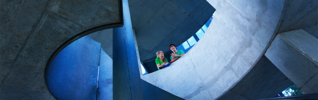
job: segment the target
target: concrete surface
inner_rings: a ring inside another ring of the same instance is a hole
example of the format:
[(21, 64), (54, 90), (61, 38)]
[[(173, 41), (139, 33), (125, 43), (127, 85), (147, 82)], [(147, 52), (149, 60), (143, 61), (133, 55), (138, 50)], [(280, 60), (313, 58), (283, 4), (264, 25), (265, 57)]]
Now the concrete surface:
[(280, 33), (295, 30), (302, 29), (317, 38), (318, 38), (318, 24), (317, 26), (318, 20), (318, 1), (316, 0), (287, 0), (286, 10), (287, 8), (288, 10), (284, 12), (284, 17), (283, 15), (282, 21), (279, 28), (278, 33)]
[(187, 99), (216, 99), (223, 95), (240, 81), (258, 61), (266, 50), (266, 46), (270, 43), (271, 38), (274, 37), (276, 29), (280, 20), (285, 2), (282, 0), (261, 0), (257, 1), (253, 0), (246, 0), (242, 1), (232, 0), (207, 0), (211, 5), (217, 9), (213, 16), (213, 20), (206, 32), (197, 44), (185, 55), (169, 67), (159, 71), (151, 73), (142, 77), (146, 81), (175, 95)]
[(124, 23), (123, 27), (113, 28), (113, 70), (113, 99), (118, 100), (144, 100), (143, 95), (142, 86), (140, 77), (139, 66), (135, 44), (135, 40), (134, 33), (132, 28), (130, 12), (129, 7), (128, 0), (124, 0), (122, 1), (123, 9), (123, 15)]
[(97, 75), (99, 63), (100, 56), (100, 43), (97, 42), (86, 36), (81, 38), (69, 45), (60, 52), (49, 65), (46, 75), (46, 82), (48, 87), (50, 91), (56, 99), (61, 100), (92, 100), (96, 99), (97, 83)]
[(317, 77), (318, 69), (318, 39), (314, 37), (305, 31), (300, 29), (301, 30), (297, 30), (288, 32), (281, 33), (277, 36), (276, 37), (267, 51), (265, 55), (266, 55), (273, 64), (277, 66), (277, 68), (281, 71), (294, 83), (305, 93), (318, 93), (318, 75)]
[(113, 61), (110, 56), (107, 55), (103, 49), (101, 49), (99, 68), (98, 85), (98, 89), (96, 96), (97, 96), (97, 100), (113, 100), (113, 73), (112, 66)]
[(0, 88), (0, 99), (22, 99), (45, 100), (54, 99), (46, 85), (44, 75), (46, 65), (50, 57), (58, 47), (73, 37), (86, 30), (92, 28), (103, 25), (116, 24), (122, 23), (119, 7), (118, 0), (108, 0), (86, 1), (82, 0), (75, 2), (68, 0), (61, 1), (59, 0), (43, 0), (39, 1), (33, 0), (28, 1), (20, 0), (11, 1), (3, 0), (0, 3), (0, 35)]
[(240, 81), (232, 88), (218, 99), (221, 100), (259, 100), (259, 99), (275, 97), (278, 93), (280, 93), (285, 89), (293, 84), (273, 63), (264, 56), (262, 56), (260, 60), (257, 63), (244, 78)]
[(111, 28), (112, 29), (107, 29), (95, 32), (88, 35), (91, 38), (100, 43), (101, 43), (101, 48), (112, 58), (113, 53), (112, 51), (113, 47), (112, 49), (113, 45), (113, 29)]
[(157, 87), (152, 85), (152, 84), (149, 83), (144, 81), (145, 80), (142, 80), (142, 84), (144, 97), (145, 100), (185, 100), (172, 94)]

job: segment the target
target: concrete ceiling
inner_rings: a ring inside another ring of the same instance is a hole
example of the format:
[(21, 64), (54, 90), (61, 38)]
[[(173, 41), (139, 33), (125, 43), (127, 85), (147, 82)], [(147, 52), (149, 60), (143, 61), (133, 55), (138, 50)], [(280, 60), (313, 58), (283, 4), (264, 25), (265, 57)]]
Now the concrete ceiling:
[[(169, 51), (169, 45), (172, 44), (180, 45), (181, 44), (190, 37), (197, 32), (197, 31), (212, 15), (215, 10), (207, 1), (203, 0), (130, 0), (129, 2), (130, 8), (133, 27), (136, 35), (140, 57), (141, 61), (151, 60), (155, 58), (155, 51), (161, 50), (165, 52)], [(107, 54), (112, 57), (112, 30), (103, 30), (105, 31), (96, 32), (88, 36), (101, 43), (103, 48)]]
[(133, 27), (135, 31), (137, 40), (140, 57), (141, 61), (144, 61), (155, 57), (155, 51), (161, 50), (165, 52), (169, 50), (169, 45), (173, 43), (174, 44), (179, 45), (182, 43), (195, 33), (212, 15), (215, 10), (206, 0), (131, 0), (130, 4), (132, 21)]
[(100, 43), (101, 43), (101, 47), (112, 59), (112, 53), (113, 49), (112, 51), (113, 41), (112, 43), (113, 39), (113, 29), (104, 29), (106, 30), (98, 31), (88, 35), (91, 38)]
[(84, 31), (90, 29), (97, 31), (96, 28), (103, 29), (117, 26), (121, 26), (123, 24), (120, 7), (118, 0), (97, 0), (91, 1), (83, 0), (79, 0), (75, 2), (71, 0), (24, 0), (1, 0), (0, 3), (0, 99), (9, 100), (23, 99), (38, 100), (50, 100), (55, 98), (50, 93), (45, 82), (45, 68), (51, 56), (62, 44), (71, 42), (85, 33)]

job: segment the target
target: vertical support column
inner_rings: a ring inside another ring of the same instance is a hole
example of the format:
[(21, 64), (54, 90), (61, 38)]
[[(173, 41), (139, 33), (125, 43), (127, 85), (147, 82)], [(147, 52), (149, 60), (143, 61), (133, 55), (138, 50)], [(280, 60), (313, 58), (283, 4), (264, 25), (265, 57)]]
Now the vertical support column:
[(116, 100), (143, 100), (143, 93), (142, 91), (140, 75), (138, 65), (133, 33), (129, 9), (128, 0), (123, 0), (123, 12), (124, 26), (119, 28), (114, 28), (113, 31), (113, 99)]

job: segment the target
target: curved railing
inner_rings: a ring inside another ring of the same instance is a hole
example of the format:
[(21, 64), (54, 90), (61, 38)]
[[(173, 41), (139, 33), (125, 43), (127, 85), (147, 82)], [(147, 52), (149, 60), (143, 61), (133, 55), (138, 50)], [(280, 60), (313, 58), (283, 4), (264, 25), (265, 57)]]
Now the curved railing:
[(221, 0), (211, 0), (210, 2), (217, 10), (213, 16), (213, 20), (206, 32), (197, 44), (186, 54), (167, 68), (142, 76), (142, 79), (177, 96), (187, 99), (217, 99), (238, 83), (249, 72), (262, 56), (275, 35), (276, 28), (280, 21), (284, 5), (284, 0), (276, 1), (278, 0), (264, 0), (252, 2)]

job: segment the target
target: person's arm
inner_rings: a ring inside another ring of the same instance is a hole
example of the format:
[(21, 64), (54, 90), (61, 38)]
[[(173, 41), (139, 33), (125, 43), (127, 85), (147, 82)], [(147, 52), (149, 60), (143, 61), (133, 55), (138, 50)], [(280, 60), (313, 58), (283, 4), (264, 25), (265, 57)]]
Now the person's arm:
[(156, 58), (155, 62), (157, 66), (158, 70), (159, 70), (161, 65), (160, 64), (158, 59)]
[(176, 53), (176, 57), (181, 57), (185, 54), (178, 55)]
[(174, 56), (178, 57), (182, 57), (184, 54), (183, 50), (178, 51), (181, 52), (181, 55), (177, 55), (177, 54)]
[(160, 68), (160, 64), (157, 64), (158, 71)]
[(159, 68), (163, 67), (166, 63), (162, 63), (161, 65), (159, 64), (157, 64), (158, 69)]
[(171, 61), (175, 60), (176, 54), (172, 53), (171, 54), (171, 58), (170, 56)]
[(181, 55), (175, 54), (171, 54), (173, 58), (172, 59), (173, 61), (175, 57), (181, 57), (185, 54), (183, 52)]

